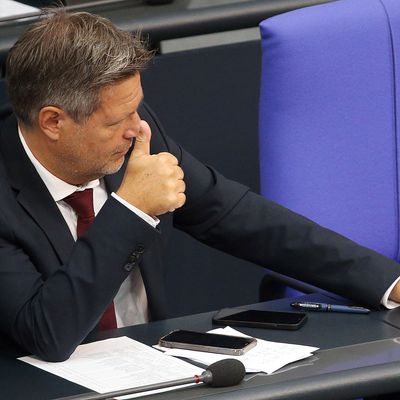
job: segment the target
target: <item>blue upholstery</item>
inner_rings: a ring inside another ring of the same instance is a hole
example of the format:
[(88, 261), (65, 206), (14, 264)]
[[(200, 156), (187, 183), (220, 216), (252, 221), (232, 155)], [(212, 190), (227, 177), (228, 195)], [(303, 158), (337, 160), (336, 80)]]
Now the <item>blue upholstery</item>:
[(340, 0), (335, 2), (301, 9), (267, 19), (261, 23), (262, 45), (262, 78), (260, 104), (260, 154), (262, 194), (364, 245), (399, 261), (399, 169), (398, 165), (399, 143), (398, 139), (400, 102), (397, 91), (400, 86), (400, 0)]

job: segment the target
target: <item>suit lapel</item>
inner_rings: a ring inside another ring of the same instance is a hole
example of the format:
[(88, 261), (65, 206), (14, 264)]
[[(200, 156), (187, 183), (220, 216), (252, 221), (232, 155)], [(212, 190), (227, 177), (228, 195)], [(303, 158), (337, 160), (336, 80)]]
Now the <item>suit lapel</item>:
[(26, 154), (19, 139), (15, 117), (13, 117), (7, 119), (1, 130), (0, 139), (0, 147), (5, 163), (5, 165), (11, 185), (16, 194), (16, 198), (19, 203), (41, 228), (47, 237), (60, 259), (61, 263), (66, 262), (74, 244), (73, 238), (65, 221), (52, 197)]

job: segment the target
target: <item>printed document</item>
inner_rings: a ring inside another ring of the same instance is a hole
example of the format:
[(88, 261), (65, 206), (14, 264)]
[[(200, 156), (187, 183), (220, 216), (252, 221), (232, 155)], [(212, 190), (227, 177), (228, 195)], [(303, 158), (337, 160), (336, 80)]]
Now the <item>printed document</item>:
[[(67, 361), (55, 363), (43, 361), (36, 357), (31, 356), (19, 358), (20, 360), (42, 369), (97, 392), (102, 393), (169, 381), (177, 379), (186, 378), (196, 375), (201, 375), (202, 369), (191, 364), (165, 354), (148, 346), (127, 337), (120, 337), (101, 341), (80, 345)], [(156, 391), (151, 391), (134, 395), (124, 396), (131, 398), (173, 389), (169, 388)]]

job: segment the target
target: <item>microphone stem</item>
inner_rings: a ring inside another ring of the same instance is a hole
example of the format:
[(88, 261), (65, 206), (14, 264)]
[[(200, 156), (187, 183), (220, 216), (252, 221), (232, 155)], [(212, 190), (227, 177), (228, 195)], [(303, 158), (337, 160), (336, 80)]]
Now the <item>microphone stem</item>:
[(78, 395), (59, 398), (54, 400), (100, 400), (109, 399), (115, 397), (121, 396), (154, 390), (166, 388), (174, 386), (184, 385), (188, 384), (199, 383), (202, 377), (201, 376), (197, 382), (195, 377), (188, 378), (178, 379), (166, 382), (155, 384), (151, 384), (134, 388), (125, 389), (101, 394), (93, 393)]

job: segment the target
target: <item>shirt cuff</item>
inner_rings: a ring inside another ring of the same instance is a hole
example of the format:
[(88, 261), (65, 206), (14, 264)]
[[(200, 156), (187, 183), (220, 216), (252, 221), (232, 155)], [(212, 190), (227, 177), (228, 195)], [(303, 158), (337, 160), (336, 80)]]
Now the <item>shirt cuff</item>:
[(148, 215), (125, 200), (123, 199), (114, 192), (112, 192), (111, 195), (113, 197), (126, 207), (133, 212), (138, 216), (149, 224), (154, 228), (156, 228), (160, 221), (157, 217), (152, 217)]
[(399, 282), (400, 278), (399, 276), (387, 290), (381, 300), (381, 304), (388, 309), (392, 309), (396, 308), (400, 306), (400, 304), (394, 301), (388, 299), (391, 292), (395, 285)]

